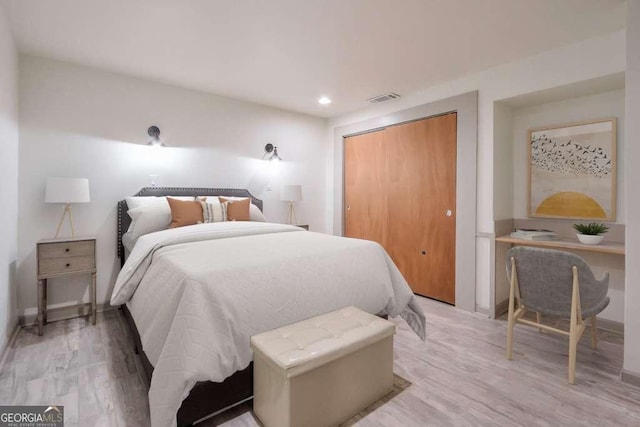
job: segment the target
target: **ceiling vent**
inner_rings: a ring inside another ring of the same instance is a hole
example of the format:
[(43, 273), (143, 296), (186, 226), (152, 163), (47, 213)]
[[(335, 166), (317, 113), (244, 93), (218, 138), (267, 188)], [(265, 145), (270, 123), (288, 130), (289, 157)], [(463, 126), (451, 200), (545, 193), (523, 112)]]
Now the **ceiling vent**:
[(376, 96), (369, 99), (366, 101), (373, 103), (380, 103), (399, 98), (401, 96), (395, 93), (388, 93), (382, 95)]

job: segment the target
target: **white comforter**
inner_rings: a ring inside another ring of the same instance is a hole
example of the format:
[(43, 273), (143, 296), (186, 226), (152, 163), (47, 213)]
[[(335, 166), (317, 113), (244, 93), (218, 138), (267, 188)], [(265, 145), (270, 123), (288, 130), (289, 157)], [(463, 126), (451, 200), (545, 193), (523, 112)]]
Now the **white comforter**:
[(140, 333), (144, 351), (155, 368), (149, 393), (152, 426), (176, 425), (176, 412), (195, 383), (201, 381), (220, 382), (234, 373), (247, 367), (251, 361), (250, 336), (304, 319), (351, 305), (375, 314), (401, 315), (424, 340), (424, 316), (405, 280), (381, 246), (373, 242), (309, 232), (288, 225), (248, 222), (230, 222), (198, 225), (152, 233), (139, 239), (118, 277), (111, 300), (112, 305), (127, 303)]

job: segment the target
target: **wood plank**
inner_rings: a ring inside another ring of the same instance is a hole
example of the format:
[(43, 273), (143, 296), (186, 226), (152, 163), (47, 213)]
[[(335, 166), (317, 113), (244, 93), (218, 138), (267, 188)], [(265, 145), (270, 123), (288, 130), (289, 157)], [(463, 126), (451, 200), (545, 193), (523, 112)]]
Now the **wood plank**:
[(577, 241), (564, 240), (546, 241), (534, 241), (523, 239), (514, 238), (507, 235), (496, 237), (496, 242), (509, 243), (521, 246), (542, 247), (546, 248), (579, 250), (591, 252), (605, 253), (623, 255), (625, 254), (625, 245), (618, 243), (611, 243), (595, 245), (588, 245), (582, 244)]

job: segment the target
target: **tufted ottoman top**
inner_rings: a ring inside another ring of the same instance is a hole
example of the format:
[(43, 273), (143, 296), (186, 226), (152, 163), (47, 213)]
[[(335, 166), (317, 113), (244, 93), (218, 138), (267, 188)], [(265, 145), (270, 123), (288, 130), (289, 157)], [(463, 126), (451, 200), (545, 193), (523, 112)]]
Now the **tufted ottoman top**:
[(391, 322), (351, 306), (305, 320), (251, 337), (251, 346), (254, 352), (258, 352), (288, 377), (295, 376), (330, 362), (394, 334), (396, 326)]

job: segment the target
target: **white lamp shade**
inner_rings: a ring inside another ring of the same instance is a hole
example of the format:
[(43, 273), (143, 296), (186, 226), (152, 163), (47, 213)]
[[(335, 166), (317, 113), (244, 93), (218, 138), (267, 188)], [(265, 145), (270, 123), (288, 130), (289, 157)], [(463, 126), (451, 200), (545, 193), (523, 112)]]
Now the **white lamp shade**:
[(46, 203), (90, 203), (89, 182), (87, 178), (47, 178), (45, 200)]
[(293, 201), (293, 202), (302, 200), (302, 194), (301, 185), (286, 185), (282, 187), (281, 196), (281, 201)]

